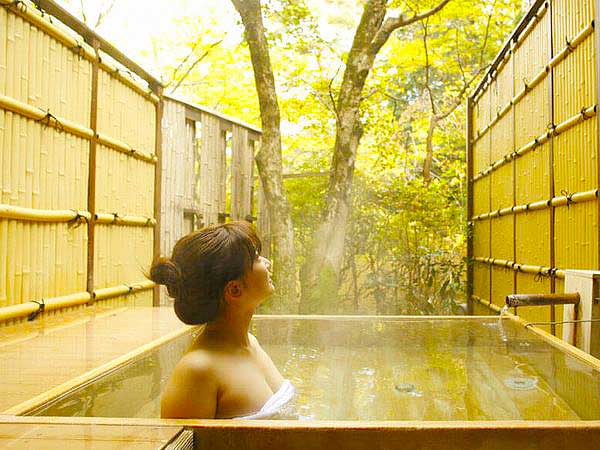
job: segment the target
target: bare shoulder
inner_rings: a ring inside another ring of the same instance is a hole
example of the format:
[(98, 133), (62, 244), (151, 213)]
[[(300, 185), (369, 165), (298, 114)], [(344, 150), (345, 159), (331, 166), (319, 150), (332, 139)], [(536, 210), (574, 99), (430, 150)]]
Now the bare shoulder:
[(175, 369), (176, 371), (178, 370), (190, 372), (191, 375), (206, 376), (214, 373), (215, 357), (211, 352), (201, 349), (195, 349), (185, 354), (178, 363)]
[(188, 353), (178, 363), (163, 393), (161, 404), (161, 417), (166, 418), (214, 418), (216, 413), (217, 397), (219, 386), (218, 378), (215, 369), (214, 361), (210, 353), (196, 350)]

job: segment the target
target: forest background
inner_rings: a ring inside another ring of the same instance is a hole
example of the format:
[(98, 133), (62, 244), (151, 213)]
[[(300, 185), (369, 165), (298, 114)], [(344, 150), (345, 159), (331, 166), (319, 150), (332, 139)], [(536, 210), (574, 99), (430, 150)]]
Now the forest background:
[[(466, 231), (465, 101), (528, 6), (523, 0), (451, 0), (443, 9), (428, 18), (395, 31), (378, 54), (362, 93), (360, 112), (363, 133), (357, 153), (353, 178), (350, 211), (340, 273), (334, 283), (327, 284), (311, 302), (310, 312), (362, 314), (459, 314), (465, 301)], [(365, 2), (357, 0), (263, 0), (262, 11), (281, 113), (281, 122), (284, 187), (291, 209), (296, 274), (311, 264), (310, 253), (313, 238), (324, 214), (335, 136), (336, 104), (348, 55)], [(239, 16), (229, 2), (175, 0), (168, 2), (145, 2), (144, 12), (134, 0), (62, 0), (62, 4), (144, 66), (152, 70), (166, 85), (165, 91), (260, 126), (260, 114), (249, 51)], [(262, 307), (262, 312), (296, 313), (307, 309), (300, 294), (288, 298), (276, 296)], [(435, 6), (438, 2), (388, 1), (388, 14), (415, 14)]]

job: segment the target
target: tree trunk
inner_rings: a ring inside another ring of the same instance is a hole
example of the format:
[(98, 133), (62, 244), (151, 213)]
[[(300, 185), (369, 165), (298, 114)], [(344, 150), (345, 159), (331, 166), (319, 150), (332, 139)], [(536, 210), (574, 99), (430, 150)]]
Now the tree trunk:
[(352, 180), (357, 150), (363, 130), (360, 120), (360, 102), (365, 81), (373, 65), (377, 53), (383, 43), (377, 48), (373, 48), (373, 41), (384, 20), (386, 12), (386, 0), (370, 0), (366, 4), (349, 53), (336, 107), (336, 135), (326, 204), (322, 222), (315, 233), (311, 250), (301, 273), (302, 295), (300, 310), (304, 313), (328, 312), (336, 302), (336, 296), (339, 285), (339, 276), (344, 254), (347, 221), (350, 212)]
[(260, 0), (231, 0), (240, 15), (245, 29), (245, 37), (249, 46), (260, 107), (262, 134), (260, 149), (255, 157), (266, 200), (269, 215), (273, 245), (273, 276), (276, 287), (276, 294), (270, 304), (270, 310), (276, 312), (295, 312), (289, 310), (297, 300), (294, 237), (290, 207), (283, 188), (281, 139), (280, 128), (280, 113), (276, 93), (276, 89), (261, 12)]
[(434, 114), (431, 114), (427, 137), (426, 142), (426, 155), (423, 166), (423, 173), (422, 173), (425, 183), (429, 183), (431, 180), (431, 173), (433, 161), (433, 135), (438, 123), (438, 120)]

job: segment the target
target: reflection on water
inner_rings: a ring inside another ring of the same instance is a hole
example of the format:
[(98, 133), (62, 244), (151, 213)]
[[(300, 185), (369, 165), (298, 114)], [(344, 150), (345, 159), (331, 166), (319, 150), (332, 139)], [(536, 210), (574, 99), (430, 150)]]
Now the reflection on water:
[[(598, 419), (600, 415), (600, 381), (597, 373), (588, 366), (561, 352), (509, 320), (487, 319), (444, 320), (356, 319), (317, 320), (260, 318), (253, 322), (252, 330), (284, 375), (294, 383), (298, 391), (294, 416), (303, 419), (330, 420), (427, 420)], [(159, 417), (160, 392), (174, 366), (189, 343), (190, 337), (186, 335), (163, 346), (156, 351), (36, 412), (40, 415), (124, 417)]]

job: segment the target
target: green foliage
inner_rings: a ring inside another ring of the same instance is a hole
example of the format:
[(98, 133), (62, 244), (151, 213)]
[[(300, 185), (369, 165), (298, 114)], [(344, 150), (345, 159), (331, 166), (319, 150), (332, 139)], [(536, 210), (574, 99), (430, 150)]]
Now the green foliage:
[[(465, 120), (463, 87), (466, 80), (477, 81), (518, 19), (522, 0), (454, 0), (439, 14), (396, 32), (380, 52), (363, 92), (362, 117), (365, 132), (359, 150), (354, 178), (353, 207), (347, 242), (341, 289), (336, 292), (327, 276), (320, 296), (321, 312), (400, 314), (442, 314), (456, 312), (456, 304), (463, 301), (465, 266)], [(330, 165), (335, 132), (335, 101), (342, 78), (344, 62), (363, 6), (352, 1), (267, 0), (263, 7), (281, 109), (285, 173), (327, 172)], [(164, 65), (164, 74), (172, 74), (186, 54), (202, 55), (215, 41), (226, 38), (205, 57), (189, 75), (177, 93), (260, 126), (252, 68), (240, 25), (226, 31), (212, 15), (182, 19), (177, 36), (161, 37), (156, 55), (162, 55), (182, 44), (187, 51), (179, 51), (180, 57)], [(310, 239), (320, 220), (328, 177), (289, 178), (284, 183), (292, 208), (299, 267), (305, 262)], [(436, 113), (453, 111), (437, 125), (433, 138), (433, 177), (429, 183), (422, 178), (431, 108), (430, 91)], [(392, 13), (422, 11), (436, 4), (435, 0), (416, 3), (394, 0)], [(425, 34), (428, 52), (425, 58)], [(339, 299), (332, 307), (331, 298)]]

